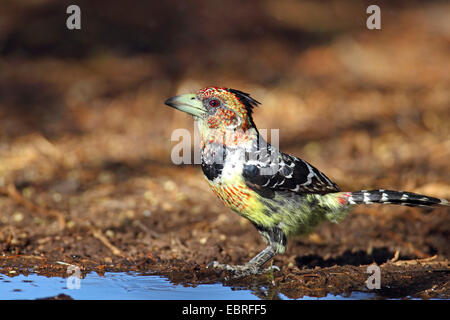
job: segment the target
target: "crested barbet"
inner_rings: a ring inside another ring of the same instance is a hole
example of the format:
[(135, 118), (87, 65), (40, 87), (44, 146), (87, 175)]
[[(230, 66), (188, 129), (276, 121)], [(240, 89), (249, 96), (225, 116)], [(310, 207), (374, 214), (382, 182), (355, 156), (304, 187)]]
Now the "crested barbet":
[(267, 247), (244, 265), (229, 265), (211, 261), (209, 266), (233, 272), (236, 277), (263, 272), (271, 269), (262, 269), (262, 266), (276, 255), (285, 252), (288, 237), (296, 235), (306, 235), (322, 221), (340, 222), (347, 215), (354, 205), (379, 203), (418, 206), (448, 205), (448, 200), (408, 192), (379, 189), (344, 192), (324, 174), (304, 160), (281, 152), (265, 141), (253, 122), (252, 111), (259, 103), (248, 94), (238, 90), (220, 87), (208, 87), (191, 94), (184, 94), (173, 97), (165, 101), (167, 105), (192, 115), (198, 124), (200, 134), (201, 166), (204, 174), (212, 190), (223, 203), (253, 224), (267, 243)]

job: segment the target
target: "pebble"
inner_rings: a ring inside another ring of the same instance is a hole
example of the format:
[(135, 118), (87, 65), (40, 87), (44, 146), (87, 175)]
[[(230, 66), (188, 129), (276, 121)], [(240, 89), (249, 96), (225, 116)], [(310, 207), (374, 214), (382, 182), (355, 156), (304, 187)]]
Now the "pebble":
[(15, 222), (19, 222), (23, 221), (24, 217), (24, 215), (20, 212), (15, 212), (13, 215), (13, 219)]

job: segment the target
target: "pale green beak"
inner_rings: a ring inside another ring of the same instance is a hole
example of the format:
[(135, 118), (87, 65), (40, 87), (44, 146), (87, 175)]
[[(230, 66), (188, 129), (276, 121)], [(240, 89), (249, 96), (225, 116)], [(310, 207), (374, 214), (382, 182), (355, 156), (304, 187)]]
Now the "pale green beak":
[(172, 107), (176, 109), (187, 113), (195, 117), (201, 117), (205, 115), (207, 111), (205, 109), (202, 102), (197, 98), (195, 94), (183, 94), (181, 95), (175, 96), (166, 100), (165, 104)]

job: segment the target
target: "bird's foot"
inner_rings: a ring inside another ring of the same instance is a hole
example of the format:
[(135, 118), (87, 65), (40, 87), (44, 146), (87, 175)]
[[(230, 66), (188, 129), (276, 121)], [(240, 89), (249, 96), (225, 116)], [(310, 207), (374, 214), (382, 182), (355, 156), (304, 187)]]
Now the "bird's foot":
[(213, 261), (207, 265), (207, 268), (214, 268), (219, 269), (233, 273), (233, 279), (239, 278), (247, 276), (270, 272), (274, 270), (281, 271), (277, 266), (271, 266), (267, 268), (263, 269), (259, 268), (257, 265), (249, 263), (242, 265), (234, 265), (222, 264), (216, 261)]

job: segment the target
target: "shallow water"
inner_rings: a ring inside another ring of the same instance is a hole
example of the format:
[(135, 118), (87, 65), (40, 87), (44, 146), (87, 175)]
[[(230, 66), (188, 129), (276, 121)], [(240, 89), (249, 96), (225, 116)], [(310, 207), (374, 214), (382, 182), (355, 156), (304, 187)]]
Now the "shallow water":
[[(218, 284), (202, 284), (195, 287), (188, 287), (173, 284), (164, 277), (152, 275), (141, 275), (130, 273), (118, 273), (110, 272), (100, 277), (97, 273), (91, 272), (77, 282), (76, 278), (47, 277), (36, 274), (22, 275), (11, 277), (4, 275), (0, 275), (0, 300), (45, 298), (65, 294), (75, 299), (88, 300), (102, 299), (111, 300), (170, 300), (174, 299), (179, 300), (260, 300), (255, 291), (236, 289)], [(304, 300), (355, 299), (368, 299), (375, 298), (375, 294), (356, 292), (348, 297), (329, 295), (321, 298), (311, 297), (303, 297)], [(289, 300), (282, 294), (278, 294), (277, 298)], [(264, 290), (264, 287), (257, 290)]]

